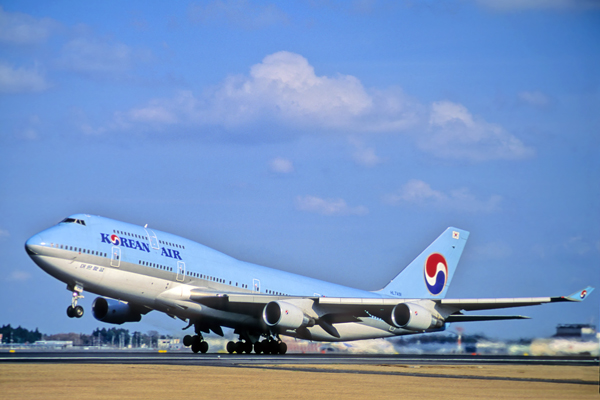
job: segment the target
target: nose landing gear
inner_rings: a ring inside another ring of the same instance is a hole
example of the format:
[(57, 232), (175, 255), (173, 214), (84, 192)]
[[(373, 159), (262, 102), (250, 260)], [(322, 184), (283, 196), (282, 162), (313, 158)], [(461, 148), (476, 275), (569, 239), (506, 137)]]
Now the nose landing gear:
[[(81, 294), (83, 291), (83, 287), (76, 285), (72, 292), (71, 305), (67, 309), (67, 316), (70, 318), (80, 318), (84, 315), (84, 311), (83, 307), (77, 304), (78, 300), (85, 297)], [(71, 290), (70, 288), (67, 289)]]

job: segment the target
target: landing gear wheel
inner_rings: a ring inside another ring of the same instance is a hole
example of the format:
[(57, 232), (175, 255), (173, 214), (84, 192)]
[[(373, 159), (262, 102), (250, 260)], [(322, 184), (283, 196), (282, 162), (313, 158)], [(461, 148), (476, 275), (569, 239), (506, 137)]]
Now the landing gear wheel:
[(185, 335), (183, 339), (183, 343), (185, 347), (188, 347), (192, 345), (193, 341), (193, 337), (190, 335)]
[(244, 351), (245, 347), (243, 342), (239, 341), (240, 342), (235, 343), (235, 352), (238, 354), (242, 354)]
[(200, 345), (200, 343), (193, 342), (191, 346), (191, 350), (195, 353), (197, 353), (201, 350)]
[(84, 310), (82, 306), (78, 305), (73, 310), (73, 316), (77, 318), (81, 318), (84, 314)]
[(254, 350), (256, 354), (261, 354), (262, 350), (262, 347), (260, 342), (258, 341), (254, 343)]
[(226, 346), (226, 349), (229, 354), (233, 354), (234, 353), (236, 349), (236, 345), (233, 341), (229, 341)]
[(285, 342), (281, 342), (279, 343), (278, 344), (279, 350), (279, 354), (283, 355), (284, 354), (287, 352), (287, 344)]
[(248, 341), (249, 342), (245, 342), (244, 345), (245, 349), (244, 350), (246, 354), (251, 354), (252, 350), (252, 343)]
[(276, 341), (272, 340), (274, 341), (270, 341), (269, 344), (268, 343), (270, 353), (274, 355), (279, 353), (279, 345)]
[(207, 342), (206, 341), (202, 341), (201, 343), (200, 341), (200, 350), (203, 354), (207, 352), (209, 348), (209, 346)]
[(262, 340), (264, 341), (260, 342), (261, 347), (261, 352), (266, 355), (270, 354), (271, 353), (270, 350), (269, 341), (267, 340)]
[(75, 316), (74, 312), (74, 308), (72, 306), (68, 306), (67, 311), (66, 310), (68, 318), (73, 318)]
[(200, 337), (196, 335), (192, 337), (191, 350), (195, 353), (197, 353), (201, 351), (201, 345), (202, 341)]

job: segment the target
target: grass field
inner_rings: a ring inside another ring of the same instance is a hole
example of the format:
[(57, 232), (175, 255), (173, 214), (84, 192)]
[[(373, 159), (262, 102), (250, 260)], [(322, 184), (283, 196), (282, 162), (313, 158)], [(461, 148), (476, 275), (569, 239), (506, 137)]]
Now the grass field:
[[(189, 366), (151, 365), (39, 364), (15, 364), (0, 364), (0, 398), (4, 400), (21, 399), (159, 399), (163, 400), (180, 399), (321, 399), (437, 399), (599, 399), (598, 386), (590, 383), (598, 381), (598, 367), (473, 365), (425, 366), (375, 366), (335, 365), (307, 367), (315, 370), (305, 371), (306, 366), (283, 366), (284, 370), (270, 368), (240, 368)], [(581, 380), (582, 384), (574, 383), (532, 382), (482, 379), (457, 379), (457, 377), (497, 377), (551, 380)], [(446, 375), (450, 377), (401, 376), (396, 373)], [(304, 371), (293, 371), (299, 367)], [(389, 373), (380, 375), (373, 372)]]

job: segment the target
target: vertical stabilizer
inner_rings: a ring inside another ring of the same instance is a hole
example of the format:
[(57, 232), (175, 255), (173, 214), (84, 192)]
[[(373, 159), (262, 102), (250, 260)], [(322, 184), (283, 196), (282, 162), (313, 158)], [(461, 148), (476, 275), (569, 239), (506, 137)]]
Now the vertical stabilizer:
[(451, 281), (469, 235), (469, 232), (453, 227), (449, 227), (413, 261), (402, 271), (384, 288), (377, 292), (385, 295), (406, 298), (444, 298)]

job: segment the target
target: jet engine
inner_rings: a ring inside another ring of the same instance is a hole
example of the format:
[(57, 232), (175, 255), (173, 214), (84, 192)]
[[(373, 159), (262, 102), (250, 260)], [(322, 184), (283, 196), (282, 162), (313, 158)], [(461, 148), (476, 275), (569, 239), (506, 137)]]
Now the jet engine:
[(92, 304), (92, 311), (95, 318), (100, 321), (107, 323), (118, 324), (122, 324), (126, 322), (139, 322), (141, 319), (141, 314), (133, 309), (129, 304), (115, 300), (102, 297), (97, 297)]
[(414, 331), (422, 331), (443, 326), (443, 320), (440, 319), (433, 316), (430, 311), (418, 305), (409, 303), (402, 303), (395, 306), (392, 311), (390, 321), (392, 325), (398, 328), (402, 328)]
[(284, 330), (288, 329), (293, 330), (306, 326), (314, 326), (314, 320), (306, 316), (302, 310), (293, 304), (283, 301), (271, 301), (263, 309), (262, 317), (267, 326), (272, 327), (276, 327)]

